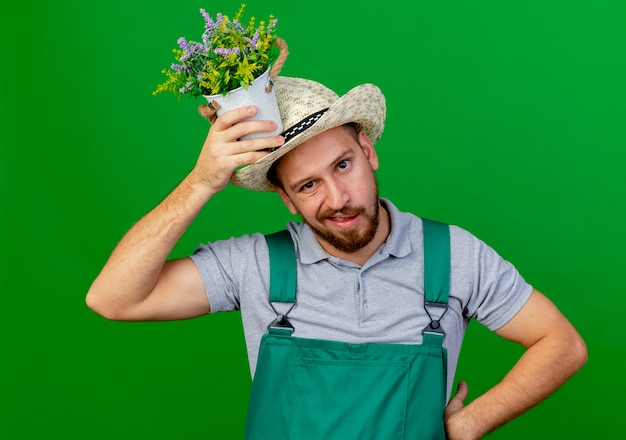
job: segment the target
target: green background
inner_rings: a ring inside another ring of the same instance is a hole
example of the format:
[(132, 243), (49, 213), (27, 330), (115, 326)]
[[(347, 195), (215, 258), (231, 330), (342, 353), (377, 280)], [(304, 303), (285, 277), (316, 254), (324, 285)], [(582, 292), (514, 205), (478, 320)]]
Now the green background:
[[(241, 438), (250, 381), (238, 313), (167, 323), (123, 323), (106, 321), (86, 308), (83, 297), (118, 240), (130, 226), (164, 197), (193, 166), (209, 126), (195, 110), (200, 101), (168, 95), (151, 96), (180, 36), (199, 40), (203, 23), (198, 8), (234, 15), (240, 2), (77, 0), (3, 2), (0, 11), (1, 76), (0, 163), (2, 264), (0, 268), (0, 438), (13, 439)], [(554, 300), (584, 336), (589, 348), (589, 363), (547, 402), (490, 436), (499, 439), (604, 437), (622, 431), (624, 355), (623, 285), (625, 236), (626, 94), (626, 4), (622, 1), (395, 1), (364, 3), (360, 0), (299, 2), (249, 1), (248, 12), (260, 19), (273, 13), (291, 52), (281, 73), (319, 80), (342, 94), (359, 83), (379, 84), (388, 99), (386, 130), (379, 144), (381, 194), (392, 199), (401, 209), (466, 227), (515, 263), (526, 279)], [(272, 233), (292, 218), (274, 194), (260, 194), (229, 187), (210, 202), (173, 251), (173, 256), (187, 256), (198, 243), (259, 231)], [(521, 351), (473, 323), (465, 341), (457, 377), (468, 380), (472, 399), (501, 378)]]

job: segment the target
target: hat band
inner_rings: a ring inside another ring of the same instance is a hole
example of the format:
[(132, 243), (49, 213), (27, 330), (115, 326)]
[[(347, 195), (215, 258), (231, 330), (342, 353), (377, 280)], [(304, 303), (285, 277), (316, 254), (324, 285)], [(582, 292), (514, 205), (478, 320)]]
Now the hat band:
[(303, 132), (309, 128), (319, 120), (322, 116), (329, 108), (324, 109), (319, 111), (308, 116), (281, 133), (284, 138), (286, 143), (299, 134)]

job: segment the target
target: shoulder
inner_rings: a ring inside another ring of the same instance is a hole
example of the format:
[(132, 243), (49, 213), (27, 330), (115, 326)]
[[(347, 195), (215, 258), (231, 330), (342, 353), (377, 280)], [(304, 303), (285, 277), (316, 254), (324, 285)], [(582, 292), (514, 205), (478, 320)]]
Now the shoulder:
[(224, 264), (230, 263), (235, 265), (250, 259), (257, 260), (267, 254), (267, 243), (263, 234), (258, 233), (236, 237), (232, 237), (198, 245), (191, 257), (196, 263), (200, 263), (212, 260), (217, 260)]
[(424, 229), (423, 222), (427, 220), (444, 224), (449, 226), (451, 251), (453, 257), (456, 255), (468, 255), (479, 246), (487, 246), (473, 234), (469, 231), (459, 226), (441, 219), (425, 216), (418, 216), (412, 213), (399, 211), (393, 205), (389, 205), (388, 209), (392, 220), (393, 226), (400, 236), (408, 238), (413, 243), (418, 245), (417, 250), (422, 248)]

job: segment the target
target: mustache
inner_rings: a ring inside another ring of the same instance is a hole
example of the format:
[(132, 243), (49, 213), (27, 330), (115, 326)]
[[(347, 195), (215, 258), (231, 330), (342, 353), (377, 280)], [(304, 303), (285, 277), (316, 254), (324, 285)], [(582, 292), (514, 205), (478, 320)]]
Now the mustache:
[(318, 220), (336, 216), (336, 215), (351, 216), (355, 216), (366, 212), (364, 207), (344, 207), (343, 209), (337, 210), (328, 209), (324, 211), (318, 215)]

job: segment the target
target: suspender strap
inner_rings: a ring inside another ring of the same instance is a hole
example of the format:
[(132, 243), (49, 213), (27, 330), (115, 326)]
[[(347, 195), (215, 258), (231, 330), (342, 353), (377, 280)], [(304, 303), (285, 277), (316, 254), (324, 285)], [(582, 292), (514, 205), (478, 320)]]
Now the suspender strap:
[(270, 263), (270, 302), (294, 303), (296, 298), (296, 258), (294, 245), (289, 232), (286, 229), (278, 232), (265, 236), (268, 244)]
[(424, 248), (424, 307), (431, 321), (429, 325), (423, 331), (425, 344), (441, 344), (445, 335), (441, 328), (440, 321), (447, 311), (450, 282), (450, 238), (449, 225), (426, 219), (422, 219)]
[[(295, 305), (296, 299), (296, 283), (297, 277), (295, 248), (290, 234), (286, 229), (266, 236), (265, 235), (268, 246), (270, 263), (270, 305), (276, 314), (276, 319), (268, 325), (268, 332), (274, 334), (289, 335), (295, 330), (287, 318), (287, 316)], [(278, 312), (273, 306), (273, 302), (292, 303), (291, 308), (284, 314)]]
[(446, 224), (426, 219), (422, 219), (423, 224), (424, 244), (424, 290), (427, 303), (443, 304), (447, 304), (450, 284), (450, 237), (449, 228)]

